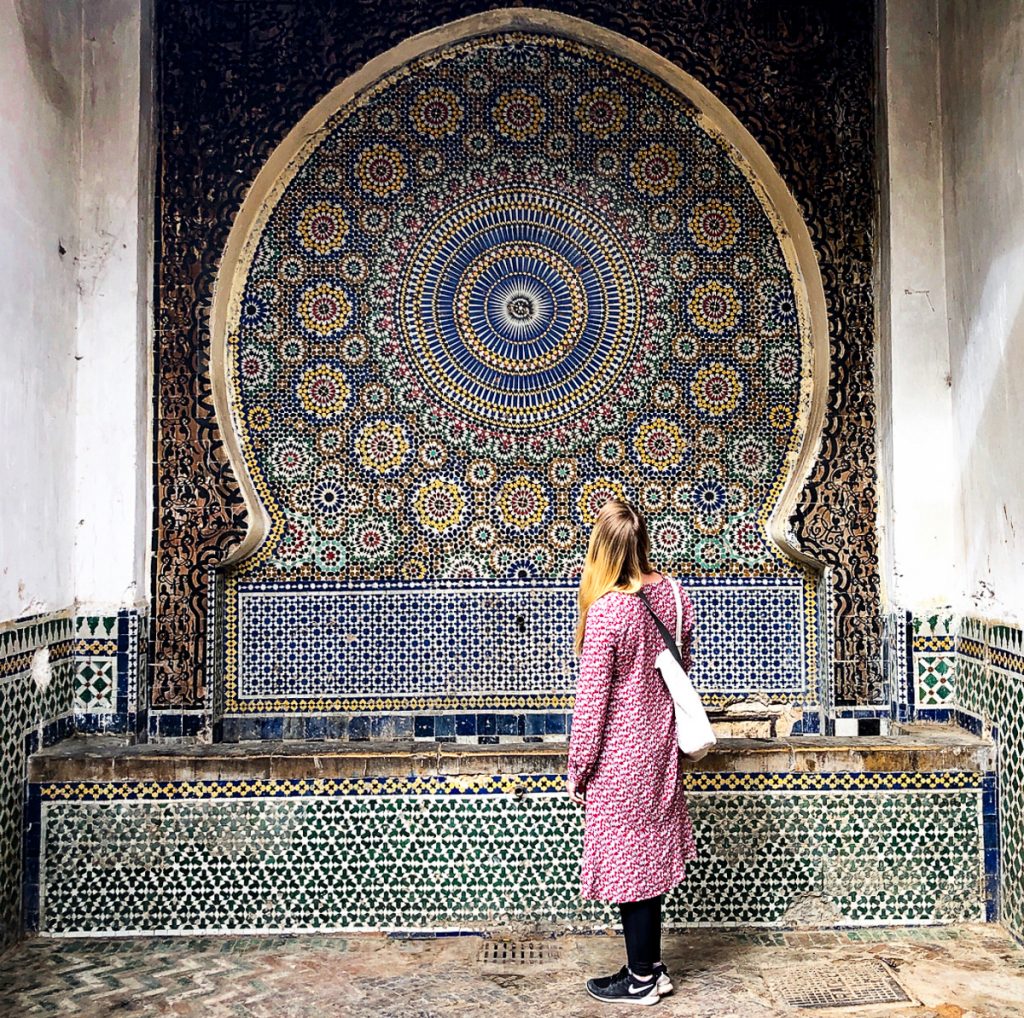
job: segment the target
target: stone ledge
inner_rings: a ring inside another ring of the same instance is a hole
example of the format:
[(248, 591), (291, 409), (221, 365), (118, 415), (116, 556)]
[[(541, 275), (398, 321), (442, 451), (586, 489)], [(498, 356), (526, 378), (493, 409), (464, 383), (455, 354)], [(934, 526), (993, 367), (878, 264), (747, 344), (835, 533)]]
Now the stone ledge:
[[(407, 775), (536, 774), (565, 772), (566, 742), (487, 745), (413, 742), (293, 742), (184, 745), (127, 745), (112, 736), (70, 739), (36, 753), (29, 761), (29, 782), (119, 781), (132, 780), (178, 781), (277, 778), (332, 778)], [(994, 769), (992, 742), (949, 727), (913, 725), (900, 735), (861, 737), (796, 736), (772, 739), (722, 738), (714, 751), (689, 769), (707, 772), (768, 773), (985, 771)]]

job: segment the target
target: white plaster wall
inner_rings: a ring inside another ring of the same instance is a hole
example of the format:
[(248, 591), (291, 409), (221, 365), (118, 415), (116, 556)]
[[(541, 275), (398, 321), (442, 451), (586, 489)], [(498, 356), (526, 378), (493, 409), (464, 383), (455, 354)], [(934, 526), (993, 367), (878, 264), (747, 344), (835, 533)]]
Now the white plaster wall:
[(946, 308), (942, 154), (938, 59), (939, 51), (936, 0), (900, 0), (882, 7), (882, 90), (884, 113), (887, 189), (882, 202), (879, 377), (880, 392), (879, 458), (881, 479), (879, 527), (887, 561), (882, 564), (888, 602), (917, 609), (949, 604), (958, 598), (959, 581), (955, 539), (955, 486), (947, 482), (954, 446)]
[(79, 239), (78, 192), (81, 57), (79, 4), (70, 0), (0, 0), (0, 303), (0, 347), (4, 355), (0, 389), (0, 621), (68, 606), (73, 600), (75, 336), (77, 311), (76, 266)]
[(149, 159), (148, 59), (149, 33), (148, 4), (135, 0), (88, 0), (84, 7), (81, 196), (81, 239), (79, 265), (77, 419), (75, 475), (75, 587), (77, 598), (88, 609), (115, 609), (145, 600), (149, 521), (148, 474), (148, 309), (152, 187)]
[(5, 356), (0, 393), (0, 622), (77, 603), (87, 609), (110, 610), (146, 601), (149, 518), (148, 418), (149, 396), (148, 310), (152, 195), (150, 117), (150, 4), (141, 0), (0, 0), (0, 343)]
[(965, 608), (994, 619), (1024, 624), (1024, 3), (1019, 0), (987, 0), (983, 3), (940, 0), (940, 56), (944, 151), (944, 205), (947, 294), (955, 448), (945, 470), (941, 464), (947, 450), (936, 448), (935, 484), (950, 475), (958, 502), (956, 550), (963, 569)]

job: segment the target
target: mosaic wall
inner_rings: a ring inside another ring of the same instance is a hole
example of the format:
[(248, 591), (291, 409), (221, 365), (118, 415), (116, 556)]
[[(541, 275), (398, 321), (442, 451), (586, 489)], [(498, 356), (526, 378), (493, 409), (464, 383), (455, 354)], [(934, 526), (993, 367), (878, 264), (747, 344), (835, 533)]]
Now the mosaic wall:
[(957, 616), (948, 609), (912, 617), (912, 665), (913, 701), (918, 708), (948, 708), (954, 705), (956, 661), (957, 657), (955, 643), (958, 621)]
[[(1024, 630), (969, 617), (961, 618), (955, 629), (950, 665), (955, 677), (951, 694), (955, 719), (980, 734), (989, 734), (995, 739), (998, 749), (998, 817), (987, 821), (993, 829), (986, 832), (989, 850), (998, 857), (1000, 893), (999, 919), (1019, 938), (1024, 939)], [(936, 637), (945, 641), (951, 637), (944, 620)], [(923, 617), (923, 629), (930, 625), (929, 618)], [(941, 648), (944, 655), (949, 649), (944, 641)]]
[[(21, 928), (23, 871), (22, 862), (27, 757), (41, 741), (47, 744), (57, 741), (70, 732), (75, 668), (74, 654), (75, 620), (67, 615), (49, 615), (25, 619), (0, 631), (0, 949), (16, 939)], [(49, 684), (44, 691), (33, 677), (33, 667), (39, 675), (49, 674)], [(39, 849), (37, 841), (27, 849)]]
[[(64, 613), (36, 616), (11, 623), (0, 632), (0, 887), (0, 947), (14, 938), (21, 927), (22, 892), (31, 909), (38, 893), (37, 880), (23, 884), (22, 851), (38, 852), (39, 826), (23, 816), (27, 759), (40, 746), (51, 745), (75, 733), (115, 732), (134, 733), (145, 730), (146, 710), (138, 707), (139, 675), (144, 674), (145, 627), (136, 611), (127, 609), (110, 616), (75, 616)], [(49, 675), (49, 683), (44, 690), (33, 676), (33, 668), (41, 676)]]
[(241, 568), (248, 579), (577, 576), (597, 510), (611, 494), (636, 501), (649, 515), (653, 542), (673, 573), (781, 572), (764, 528), (795, 449), (803, 357), (797, 293), (772, 223), (726, 144), (701, 124), (699, 110), (634, 65), (553, 36), (497, 34), (463, 43), (403, 66), (336, 113), (289, 169), (289, 184), (270, 199), (228, 322), (232, 399), (248, 468), (272, 520), (266, 544)]
[(75, 731), (85, 733), (123, 733), (136, 735), (147, 731), (148, 705), (139, 680), (144, 683), (147, 675), (147, 617), (132, 609), (123, 609), (115, 615), (78, 616), (75, 620), (75, 663), (72, 705)]
[[(159, 8), (161, 133), (158, 253), (159, 338), (156, 359), (157, 385), (155, 451), (157, 531), (155, 569), (156, 604), (154, 633), (158, 666), (153, 691), (153, 706), (192, 709), (204, 705), (208, 607), (207, 588), (208, 568), (237, 541), (242, 530), (242, 506), (235, 483), (224, 463), (209, 393), (207, 320), (211, 284), (226, 236), (247, 186), (270, 152), (298, 120), (329, 89), (367, 59), (402, 38), (476, 9), (473, 5), (391, 4), (379, 19), (347, 11), (344, 5), (281, 3), (254, 5), (215, 3), (200, 6), (170, 1)], [(874, 472), (871, 352), (870, 227), (872, 212), (872, 7), (866, 3), (833, 10), (799, 7), (784, 28), (776, 5), (740, 4), (725, 17), (718, 8), (695, 3), (633, 8), (626, 23), (614, 8), (590, 5), (582, 15), (643, 41), (693, 75), (729, 106), (767, 150), (804, 209), (821, 264), (829, 306), (833, 367), (823, 453), (794, 523), (804, 544), (833, 567), (835, 576), (837, 696), (840, 701), (881, 699), (884, 695), (878, 664), (877, 583), (874, 536)], [(310, 243), (299, 263), (306, 276), (301, 282), (274, 273), (273, 284), (291, 300), (290, 321), (306, 319), (302, 355), (291, 365), (281, 361), (276, 336), (265, 336), (269, 371), (292, 387), (276, 391), (308, 425), (302, 437), (312, 442), (323, 433), (330, 434), (332, 407), (364, 408), (359, 427), (369, 427), (361, 443), (369, 466), (356, 459), (362, 474), (355, 479), (389, 502), (386, 455), (398, 455), (422, 467), (414, 488), (403, 493), (399, 517), (374, 504), (377, 526), (344, 535), (364, 557), (346, 556), (344, 569), (366, 568), (376, 555), (378, 564), (405, 548), (407, 557), (437, 571), (465, 569), (467, 557), (487, 575), (505, 576), (515, 565), (551, 576), (568, 567), (568, 554), (555, 543), (569, 536), (564, 528), (551, 535), (560, 522), (579, 527), (585, 524), (586, 484), (603, 480), (635, 485), (634, 496), (643, 494), (630, 476), (648, 470), (652, 484), (663, 487), (664, 513), (697, 521), (702, 511), (694, 500), (701, 478), (694, 476), (690, 502), (672, 504), (672, 485), (663, 483), (673, 470), (704, 458), (697, 434), (679, 430), (685, 451), (671, 429), (659, 424), (641, 435), (640, 424), (676, 423), (669, 413), (647, 412), (644, 421), (632, 420), (599, 449), (595, 437), (593, 473), (578, 472), (572, 484), (557, 485), (546, 470), (558, 456), (548, 448), (538, 462), (503, 471), (491, 481), (497, 494), (502, 485), (511, 484), (489, 523), (494, 545), (480, 549), (471, 544), (470, 525), (476, 519), (473, 481), (487, 481), (487, 472), (471, 476), (467, 471), (474, 458), (500, 464), (501, 448), (476, 458), (463, 437), (444, 434), (440, 443), (425, 430), (428, 420), (403, 420), (397, 406), (364, 406), (363, 395), (376, 393), (366, 364), (380, 353), (380, 339), (362, 315), (367, 308), (365, 279), (388, 268), (378, 248), (354, 247), (357, 258), (342, 259), (342, 250), (333, 249), (332, 230), (343, 229), (347, 243), (369, 236), (384, 237), (397, 228), (393, 221), (360, 220), (354, 207), (339, 203), (328, 179), (302, 183), (308, 203), (292, 206), (293, 220), (277, 224), (294, 246), (304, 208), (322, 204), (322, 210), (310, 211), (303, 225)], [(472, 109), (484, 111), (492, 150), (470, 155), (464, 146), (456, 150), (460, 161), (494, 162), (501, 144), (526, 148), (543, 175), (559, 165), (561, 139), (547, 134), (558, 113), (546, 81), (541, 106), (515, 95), (497, 111), (470, 90), (467, 82), (447, 83), (457, 103), (442, 95), (422, 101), (419, 149), (397, 147), (397, 163), (384, 126), (375, 125), (382, 150), (369, 145), (360, 178), (354, 163), (344, 166), (347, 190), (378, 188), (383, 206), (390, 187), (400, 188), (432, 171), (438, 181), (455, 170), (442, 138), (429, 144), (430, 131), (444, 133), (447, 116), (458, 115), (457, 138), (468, 137)], [(714, 408), (736, 404), (722, 415), (747, 412), (757, 395), (754, 377), (760, 372), (766, 398), (775, 396), (767, 384), (770, 374), (750, 369), (755, 350), (739, 344), (750, 314), (764, 316), (770, 295), (762, 291), (753, 304), (745, 304), (734, 264), (724, 276), (718, 267), (729, 260), (724, 251), (701, 249), (689, 224), (698, 201), (675, 210), (684, 248), (704, 251), (706, 279), (698, 274), (683, 283), (687, 297), (680, 308), (670, 309), (674, 320), (704, 313), (706, 348), (675, 359), (675, 373), (669, 376), (676, 400), (696, 400), (694, 386), (705, 395), (705, 422), (715, 428)], [(614, 268), (616, 244), (626, 235), (642, 236), (653, 252), (659, 248), (658, 228), (671, 222), (671, 213), (653, 214), (656, 206), (670, 204), (667, 191), (656, 193), (671, 177), (673, 163), (652, 150), (633, 175), (634, 160), (606, 163), (608, 194), (647, 183), (646, 218), (623, 223), (617, 241), (568, 187), (560, 188), (557, 218), (583, 228), (572, 252)], [(486, 415), (509, 393), (474, 386), (450, 351), (429, 375), (411, 379), (419, 386), (443, 404), (447, 380), (464, 386), (477, 402), (448, 409)], [(539, 328), (545, 311), (536, 297), (556, 279), (573, 280), (557, 274), (532, 281), (533, 305), (518, 292), (493, 309), (504, 308), (504, 328)], [(291, 549), (298, 573), (337, 567), (337, 537), (321, 529)], [(299, 503), (289, 505), (290, 520), (310, 519), (315, 486), (333, 478), (272, 478), (279, 495), (298, 493)], [(417, 258), (401, 259), (404, 268), (427, 281), (439, 250), (421, 224), (408, 222), (403, 229), (425, 240)], [(701, 222), (722, 240), (732, 236), (730, 216), (709, 205)], [(599, 358), (578, 391), (586, 398), (608, 383), (607, 362)], [(611, 119), (590, 122), (597, 132), (615, 125), (616, 101), (591, 104), (592, 115)], [(737, 465), (724, 444), (719, 458), (725, 498), (737, 497), (729, 480)], [(328, 334), (347, 312), (360, 335), (347, 346)], [(680, 559), (695, 561), (702, 536), (694, 522), (683, 537)], [(636, 324), (626, 312), (611, 327), (617, 343), (628, 349)], [(431, 342), (431, 337), (402, 334), (390, 354), (397, 369), (408, 355), (406, 342)], [(595, 158), (598, 149), (615, 149), (575, 123), (567, 141), (572, 145), (589, 138)], [(316, 266), (333, 262), (352, 277), (331, 274), (339, 292), (316, 288), (330, 282), (317, 276)], [(253, 328), (291, 328), (290, 322), (261, 315), (259, 304), (252, 303)], [(395, 109), (410, 140), (413, 96), (411, 91)], [(517, 131), (527, 140), (539, 114), (543, 114), (539, 133), (551, 142), (547, 147), (513, 140)], [(470, 202), (469, 228), (483, 229), (488, 209)], [(283, 531), (270, 546), (280, 568), (289, 552)], [(561, 332), (591, 329), (590, 323), (553, 316)], [(413, 536), (380, 524), (398, 518), (414, 520)], [(712, 514), (723, 494), (711, 476), (706, 507)], [(748, 461), (752, 464), (786, 432), (770, 424), (764, 435), (769, 447)], [(522, 408), (544, 423), (542, 388), (533, 395), (541, 402)], [(553, 273), (557, 249), (530, 265)], [(739, 230), (733, 244), (741, 244), (746, 223), (740, 206), (733, 206)], [(446, 530), (459, 538), (449, 554), (440, 552)], [(467, 323), (459, 342), (472, 343), (479, 323)], [(332, 499), (328, 482), (317, 494), (321, 512)], [(492, 347), (480, 348), (486, 357), (505, 357), (509, 348)], [(482, 265), (470, 285), (487, 286), (490, 279)], [(493, 554), (501, 544), (523, 549), (527, 554)], [(270, 480), (272, 459), (269, 433), (263, 461)], [(701, 198), (729, 203), (734, 194), (727, 192)], [(647, 293), (647, 314), (657, 308), (658, 294)], [(763, 403), (765, 413), (787, 401), (770, 398)], [(717, 281), (721, 287), (733, 286), (736, 306), (727, 292), (709, 285)], [(631, 363), (642, 364), (647, 351), (638, 348)], [(756, 352), (756, 358), (769, 358), (768, 343)], [(544, 357), (544, 350), (535, 343), (530, 357)], [(764, 102), (765, 81), (770, 81), (771, 102)], [(599, 166), (594, 161), (586, 172), (597, 179)], [(419, 160), (431, 147), (441, 157)], [(563, 294), (558, 315), (572, 306)], [(626, 275), (621, 282), (627, 294), (634, 285)], [(629, 117), (630, 97), (619, 95)], [(528, 541), (532, 529), (544, 541)], [(530, 79), (523, 79), (522, 91), (529, 93)], [(751, 543), (749, 550), (755, 559), (760, 549)], [(704, 542), (704, 552), (715, 549), (713, 542)], [(354, 449), (360, 433), (349, 434)], [(597, 463), (599, 450), (608, 465)], [(638, 449), (651, 461), (645, 466)], [(342, 221), (332, 203), (345, 213)], [(793, 314), (779, 305), (775, 312)], [(532, 368), (549, 370), (538, 361)], [(277, 464), (287, 469), (287, 456)], [(474, 139), (486, 149), (485, 138)], [(687, 271), (679, 261), (674, 270)], [(367, 233), (366, 226), (384, 233)]]
[[(54, 934), (210, 930), (299, 930), (359, 928), (446, 928), (520, 920), (571, 921), (588, 925), (614, 919), (606, 905), (582, 902), (577, 891), (582, 816), (564, 795), (564, 779), (559, 775), (473, 777), (51, 785), (34, 786), (43, 820), (41, 930)], [(700, 858), (666, 908), (669, 923), (721, 925), (817, 922), (832, 925), (974, 921), (984, 917), (980, 820), (981, 775), (964, 772), (925, 773), (689, 774), (687, 778)]]
[[(261, 208), (228, 311), (228, 391), (248, 473), (271, 521), (263, 546), (226, 579), (227, 710), (351, 704), (354, 698), (406, 699), (546, 695), (573, 690), (574, 585), (597, 512), (610, 495), (635, 501), (646, 511), (659, 566), (678, 575), (718, 576), (717, 586), (701, 588), (701, 690), (716, 696), (754, 693), (811, 700), (801, 637), (815, 628), (802, 589), (816, 584), (769, 542), (766, 525), (796, 454), (811, 391), (807, 301), (749, 172), (696, 108), (651, 75), (606, 53), (549, 35), (499, 33), (452, 45), (402, 66), (335, 113), (305, 144)], [(726, 583), (728, 576), (782, 575), (789, 584)], [(396, 579), (427, 582), (421, 588), (365, 582)]]

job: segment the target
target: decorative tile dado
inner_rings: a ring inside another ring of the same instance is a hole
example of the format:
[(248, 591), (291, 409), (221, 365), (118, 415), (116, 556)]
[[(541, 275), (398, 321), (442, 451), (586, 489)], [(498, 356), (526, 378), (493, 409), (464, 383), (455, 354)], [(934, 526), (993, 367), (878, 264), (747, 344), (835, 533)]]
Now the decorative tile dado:
[(147, 653), (145, 641), (146, 615), (135, 609), (123, 609), (112, 615), (81, 615), (75, 619), (75, 670), (74, 709), (76, 730), (84, 733), (117, 732), (137, 734), (145, 729), (145, 702), (140, 706), (139, 675), (146, 675)]
[(955, 642), (957, 626), (957, 616), (949, 611), (942, 611), (920, 616), (914, 616), (912, 624), (912, 646), (915, 686), (915, 699), (917, 707), (951, 707), (954, 702), (957, 660)]
[[(373, 27), (353, 34), (340, 10), (326, 5), (311, 19), (306, 5), (276, 4), (272, 32), (265, 11), (216, 3), (201, 6), (170, 2), (158, 10), (162, 167), (158, 250), (160, 341), (157, 349), (156, 510), (159, 521), (156, 555), (158, 661), (153, 703), (193, 707), (203, 703), (206, 631), (205, 570), (236, 542), (244, 522), (239, 494), (220, 456), (207, 372), (207, 308), (215, 269), (240, 201), (269, 152), (326, 90), (388, 45)], [(869, 6), (820, 10), (783, 45), (770, 39), (742, 14), (726, 36), (713, 9), (695, 0), (666, 11), (632, 7), (624, 23), (619, 8), (589, 6), (584, 16), (655, 43), (671, 61), (711, 88), (768, 148), (770, 157), (806, 208), (817, 243), (832, 320), (833, 388), (826, 413), (824, 456), (815, 468), (795, 527), (807, 545), (834, 568), (839, 699), (878, 698), (877, 565), (875, 560), (871, 332), (870, 251), (872, 138), (871, 59), (873, 33)], [(546, 553), (526, 556), (542, 574), (564, 553), (548, 542), (547, 529), (578, 510), (586, 481), (582, 476), (563, 504), (544, 490), (550, 479), (531, 467), (505, 504), (548, 504), (538, 523)], [(388, 41), (470, 13), (474, 5), (434, 5), (426, 15), (418, 6), (399, 3), (384, 13)], [(363, 391), (357, 343), (321, 357), (325, 386), (341, 372), (353, 402)], [(438, 449), (423, 438), (423, 485), (431, 478), (456, 486), (468, 513), (468, 477), (445, 477), (455, 446), (448, 442), (448, 466), (437, 467)], [(352, 194), (376, 187), (385, 207), (389, 186), (378, 174), (399, 165), (384, 151), (352, 178)], [(401, 188), (422, 172), (451, 172), (444, 160), (417, 161), (399, 144)], [(308, 547), (295, 546), (318, 570), (337, 563), (330, 534), (318, 534)], [(357, 548), (376, 556), (390, 544), (374, 508), (359, 519), (374, 522)], [(483, 131), (495, 142), (505, 113), (529, 114), (529, 100), (489, 114)], [(303, 222), (307, 233), (330, 225), (332, 196), (310, 197), (325, 208)], [(420, 508), (459, 502), (449, 488), (432, 487), (419, 500)], [(557, 162), (562, 138), (548, 146), (521, 144), (548, 167)], [(329, 237), (318, 235), (306, 259), (338, 260)], [(754, 99), (767, 65), (773, 68), (773, 103), (768, 107)], [(382, 412), (378, 432), (366, 433), (365, 449), (394, 426), (413, 426)], [(460, 85), (461, 129), (483, 93), (467, 93)], [(333, 276), (357, 316), (363, 308), (351, 288), (365, 285)], [(607, 480), (623, 483), (616, 447), (607, 446)], [(437, 558), (436, 543), (429, 540), (402, 565)], [(466, 555), (490, 568), (493, 549), (466, 548)], [(831, 171), (839, 159), (863, 170), (838, 180)], [(301, 409), (311, 427), (295, 437), (312, 440), (321, 414)], [(834, 70), (823, 87), (821, 74), (804, 71), (824, 58)], [(335, 342), (314, 327), (303, 340), (309, 347)], [(555, 115), (545, 81), (542, 134)], [(361, 237), (365, 224), (346, 216), (345, 237)], [(627, 428), (617, 437), (630, 460), (634, 434)], [(370, 144), (395, 147), (385, 124)], [(252, 290), (253, 327), (260, 321), (262, 295)], [(653, 245), (667, 220), (645, 226)], [(427, 137), (446, 125), (420, 119)], [(424, 105), (431, 118), (444, 113), (444, 102)], [(412, 117), (413, 95), (394, 114)], [(310, 278), (307, 312), (313, 308), (317, 280)], [(627, 345), (633, 322), (624, 320), (619, 332)], [(748, 379), (729, 357), (714, 359)], [(722, 240), (732, 234), (731, 219), (724, 213)], [(498, 554), (499, 575), (515, 563)], [(362, 276), (358, 259), (347, 260), (347, 270)], [(361, 335), (372, 349), (374, 322)], [(316, 291), (324, 307), (335, 299), (326, 291)], [(390, 528), (390, 537), (400, 546), (407, 536)], [(848, 492), (856, 491), (856, 510), (845, 504)], [(572, 192), (562, 187), (557, 200), (572, 201)], [(402, 510), (416, 512), (412, 492)], [(278, 288), (299, 285), (273, 276)], [(688, 455), (704, 454), (694, 440)], [(574, 123), (570, 142), (582, 136)]]
[[(183, 931), (438, 928), (536, 919), (593, 923), (612, 919), (608, 906), (581, 901), (577, 889), (582, 816), (565, 795), (562, 775), (530, 775), (473, 779), (435, 778), (144, 784), (138, 787), (40, 786), (44, 824), (41, 930), (53, 934)], [(836, 925), (973, 920), (983, 917), (979, 775), (935, 775), (932, 787), (914, 787), (921, 775), (891, 775), (892, 788), (881, 787), (883, 775), (691, 775), (689, 798), (700, 854), (683, 886), (668, 899), (669, 924), (779, 924), (806, 894), (820, 894)], [(906, 841), (907, 827), (921, 832), (913, 842)]]
[(15, 940), (21, 928), (23, 870), (24, 802), (27, 756), (39, 741), (49, 744), (68, 734), (74, 682), (74, 642), (75, 620), (66, 613), (34, 617), (7, 625), (0, 633), (0, 948)]
[(967, 719), (976, 718), (982, 728), (994, 737), (998, 746), (998, 823), (993, 816), (988, 839), (999, 859), (999, 919), (1019, 937), (1024, 937), (1024, 629), (968, 616), (961, 619), (956, 638), (957, 674), (956, 697), (958, 712)]

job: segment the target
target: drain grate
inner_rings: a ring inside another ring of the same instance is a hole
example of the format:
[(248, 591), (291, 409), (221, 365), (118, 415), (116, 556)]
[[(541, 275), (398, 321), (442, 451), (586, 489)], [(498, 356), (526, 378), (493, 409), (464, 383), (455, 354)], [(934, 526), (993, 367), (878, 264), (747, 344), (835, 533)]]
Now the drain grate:
[(482, 942), (478, 957), (479, 962), (486, 965), (505, 966), (524, 966), (546, 964), (557, 960), (560, 956), (559, 946), (551, 941), (509, 940), (487, 940)]
[(885, 964), (877, 960), (848, 962), (841, 961), (831, 964), (762, 970), (762, 975), (772, 994), (790, 1006), (800, 1008), (821, 1008), (910, 1002), (910, 998)]

